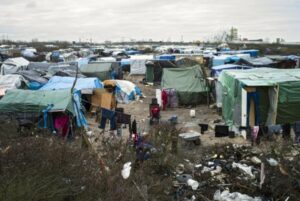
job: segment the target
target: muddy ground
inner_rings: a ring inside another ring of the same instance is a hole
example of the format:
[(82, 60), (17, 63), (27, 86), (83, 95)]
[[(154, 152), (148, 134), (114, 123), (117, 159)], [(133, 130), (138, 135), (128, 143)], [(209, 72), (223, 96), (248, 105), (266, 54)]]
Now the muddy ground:
[[(211, 109), (208, 105), (204, 104), (205, 105), (199, 105), (195, 107), (189, 106), (174, 108), (168, 108), (161, 112), (161, 121), (167, 121), (171, 116), (176, 115), (178, 118), (178, 123), (177, 128), (182, 130), (182, 132), (192, 130), (200, 133), (200, 127), (197, 125), (200, 123), (209, 123), (213, 125), (213, 121), (217, 120), (221, 120), (222, 118), (218, 113), (216, 109)], [(136, 119), (138, 126), (138, 130), (142, 133), (148, 133), (150, 128), (149, 123), (149, 105), (151, 102), (152, 98), (155, 98), (155, 89), (161, 88), (158, 86), (145, 85), (141, 83), (144, 77), (145, 76), (127, 76), (126, 79), (136, 84), (141, 90), (144, 96), (144, 97), (137, 101), (132, 102), (128, 104), (118, 104), (118, 107), (123, 107), (125, 112), (126, 113), (132, 115), (132, 118)], [(225, 144), (229, 143), (240, 144), (248, 144), (248, 142), (243, 138), (239, 136), (232, 138), (224, 137), (226, 138), (215, 138), (213, 129), (210, 129), (201, 136), (202, 146), (208, 146), (216, 144)], [(99, 129), (94, 117), (89, 118), (89, 123), (96, 136), (102, 131)], [(128, 129), (122, 129), (122, 137), (127, 140), (129, 134)], [(190, 117), (190, 110), (196, 110), (196, 116), (193, 118)], [(108, 130), (106, 130), (104, 136), (110, 136)]]

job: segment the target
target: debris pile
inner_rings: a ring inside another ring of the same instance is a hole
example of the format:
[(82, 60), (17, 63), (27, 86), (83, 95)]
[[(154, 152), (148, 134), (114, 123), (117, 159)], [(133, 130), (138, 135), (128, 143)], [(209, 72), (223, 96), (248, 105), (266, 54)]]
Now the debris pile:
[(192, 197), (201, 200), (210, 200), (212, 199), (221, 201), (234, 200), (245, 200), (249, 201), (268, 200), (297, 200), (300, 195), (299, 181), (300, 177), (299, 166), (300, 168), (299, 155), (300, 147), (295, 145), (286, 145), (281, 148), (275, 148), (271, 147), (266, 150), (255, 149), (250, 146), (240, 146), (232, 144), (218, 147), (210, 147), (203, 151), (201, 155), (195, 156), (190, 160), (186, 159), (175, 168), (173, 186), (175, 199), (180, 200), (186, 199), (193, 200)]

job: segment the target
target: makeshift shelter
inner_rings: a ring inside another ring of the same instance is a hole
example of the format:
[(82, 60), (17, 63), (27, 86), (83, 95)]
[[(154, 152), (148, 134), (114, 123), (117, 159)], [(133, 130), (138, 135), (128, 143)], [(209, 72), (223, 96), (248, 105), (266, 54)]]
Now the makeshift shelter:
[(12, 74), (17, 72), (21, 70), (25, 70), (29, 64), (29, 61), (21, 57), (16, 57), (18, 58), (11, 58), (4, 61), (1, 67), (1, 75), (3, 75)]
[(19, 75), (9, 74), (11, 75), (0, 75), (0, 96), (4, 96), (7, 90), (12, 89), (16, 89), (25, 88), (28, 83), (24, 78), (23, 76)]
[(198, 65), (199, 65), (201, 64), (197, 61), (193, 59), (186, 57), (181, 57), (181, 58), (176, 60), (175, 63), (176, 66), (179, 67), (190, 67)]
[(250, 69), (254, 67), (240, 65), (234, 64), (224, 64), (226, 65), (221, 65), (212, 67), (211, 76), (212, 77), (218, 77), (224, 69), (225, 70), (241, 69), (243, 69), (241, 70), (246, 69)]
[(233, 70), (223, 71), (219, 77), (219, 81), (222, 85), (223, 90), (223, 104), (222, 111), (223, 117), (227, 124), (232, 127), (262, 125), (269, 125), (289, 123), (293, 123), (300, 120), (300, 69), (287, 69), (257, 68), (259, 69), (251, 69), (243, 71), (239, 70)]
[(137, 100), (142, 94), (140, 89), (136, 85), (129, 81), (123, 80), (107, 80), (103, 82), (105, 86), (108, 85), (112, 85), (112, 83), (115, 87), (115, 93), (117, 100), (118, 103), (128, 103), (132, 101)]
[(163, 74), (161, 84), (161, 89), (171, 89), (169, 88), (175, 89), (178, 95), (179, 100), (179, 104), (186, 105), (195, 105), (207, 100), (203, 98), (207, 96), (208, 89), (205, 75), (202, 71), (200, 66), (193, 66), (195, 67), (177, 68), (163, 68)]
[(215, 56), (213, 57), (212, 66), (217, 66), (226, 64), (235, 63), (239, 61), (240, 59), (240, 57), (233, 55), (221, 55), (219, 56)]
[(112, 69), (112, 64), (115, 62), (92, 62), (90, 63), (81, 65), (80, 70), (80, 72), (84, 75), (88, 77), (96, 77), (100, 79), (100, 80), (104, 80), (111, 79), (113, 70)]
[(274, 67), (276, 66), (276, 62), (275, 62), (271, 59), (267, 57), (260, 57), (258, 58), (241, 58), (237, 63), (237, 64), (242, 65), (250, 66), (255, 67)]
[[(75, 77), (77, 72), (77, 63), (75, 62), (73, 63), (60, 63), (52, 65), (48, 68), (47, 76), (50, 77), (57, 75), (58, 76), (64, 76)], [(83, 77), (80, 73), (78, 70), (78, 77)]]
[(176, 57), (177, 56), (173, 55), (165, 54), (166, 55), (162, 55), (156, 56), (157, 61), (158, 60), (162, 60), (175, 61)]
[(24, 118), (26, 118), (26, 114), (35, 114), (41, 117), (42, 127), (46, 128), (53, 127), (53, 122), (51, 121), (54, 113), (63, 113), (72, 117), (75, 121), (78, 127), (87, 127), (87, 122), (83, 114), (81, 109), (80, 100), (81, 96), (79, 90), (73, 93), (69, 90), (44, 91), (40, 90), (36, 91), (15, 89), (13, 90), (8, 90), (4, 97), (0, 101), (0, 115), (7, 115), (24, 114)]
[(162, 78), (163, 70), (165, 68), (177, 68), (176, 64), (172, 61), (164, 60), (151, 60), (146, 63), (146, 75), (145, 77), (147, 82), (154, 83), (160, 83)]
[(53, 63), (41, 62), (30, 62), (26, 69), (29, 70), (34, 70), (39, 72), (45, 74), (48, 72), (49, 67), (54, 65)]
[(225, 54), (229, 54), (233, 55), (240, 54), (247, 54), (251, 56), (249, 57), (258, 57), (259, 53), (259, 50), (251, 49), (253, 50), (239, 50), (225, 51), (221, 51), (218, 53)]
[(152, 55), (132, 55), (130, 58), (130, 74), (137, 75), (144, 75), (146, 72), (146, 62), (149, 60), (153, 60), (154, 58), (154, 56)]
[(212, 86), (214, 90), (214, 93), (213, 93), (216, 99), (216, 104), (218, 108), (221, 108), (222, 106), (222, 100), (223, 96), (222, 87), (221, 83), (217, 81), (217, 79), (221, 73), (222, 71), (227, 70), (231, 70), (235, 69), (238, 70), (243, 70), (252, 69), (253, 67), (239, 65), (233, 64), (226, 64), (224, 65), (223, 65), (212, 67), (211, 76), (213, 79)]
[(28, 83), (28, 85), (27, 83), (28, 89), (35, 90), (39, 89), (40, 88), (49, 81), (47, 79), (43, 77), (42, 78), (42, 74), (36, 71), (32, 70), (21, 70), (23, 71), (19, 71), (16, 73), (14, 74), (20, 75), (24, 77)]
[(265, 57), (272, 59), (276, 64), (274, 66), (275, 68), (286, 69), (295, 68), (299, 68), (299, 65), (300, 57), (291, 55), (289, 56), (272, 55), (269, 55)]
[[(75, 80), (75, 78), (73, 77), (67, 77), (53, 76), (48, 82), (48, 83), (43, 86), (40, 90), (54, 90), (67, 89), (71, 89)], [(73, 89), (80, 90), (82, 94), (91, 94), (93, 93), (93, 89), (102, 88), (103, 88), (103, 84), (101, 82), (98, 78), (77, 78), (76, 83)]]

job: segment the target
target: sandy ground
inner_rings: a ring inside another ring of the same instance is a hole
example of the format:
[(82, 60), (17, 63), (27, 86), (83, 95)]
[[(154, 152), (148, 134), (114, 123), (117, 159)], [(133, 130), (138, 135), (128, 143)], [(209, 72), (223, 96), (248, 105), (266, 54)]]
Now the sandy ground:
[[(216, 109), (211, 109), (206, 105), (200, 105), (196, 107), (189, 107), (169, 108), (164, 111), (161, 111), (161, 121), (167, 121), (171, 116), (176, 115), (178, 118), (178, 123), (177, 128), (181, 129), (184, 131), (192, 130), (200, 133), (200, 128), (197, 123), (208, 123), (213, 124), (213, 120), (222, 119), (222, 117), (218, 115)], [(141, 133), (148, 132), (150, 128), (149, 121), (149, 105), (152, 99), (155, 98), (155, 89), (160, 87), (158, 86), (147, 86), (140, 83), (144, 76), (128, 76), (126, 79), (131, 81), (139, 86), (143, 93), (145, 97), (137, 101), (132, 102), (128, 104), (118, 104), (118, 107), (123, 107), (125, 112), (126, 113), (132, 115), (132, 118), (136, 119), (138, 125), (138, 129)], [(213, 129), (210, 129), (201, 136), (201, 146), (207, 146), (217, 144), (225, 144), (229, 143), (240, 144), (247, 144), (248, 142), (241, 137), (230, 138), (226, 137), (220, 138), (215, 138)], [(98, 124), (95, 120), (95, 117), (90, 117), (88, 120), (90, 127), (94, 134), (93, 140), (94, 139), (105, 136), (106, 138), (112, 135), (106, 130), (104, 134), (100, 134), (101, 130), (98, 128)], [(122, 138), (127, 140), (129, 136), (128, 127), (122, 129)], [(190, 117), (190, 110), (193, 109), (196, 111), (196, 116), (193, 118)], [(109, 125), (105, 128), (108, 129)]]

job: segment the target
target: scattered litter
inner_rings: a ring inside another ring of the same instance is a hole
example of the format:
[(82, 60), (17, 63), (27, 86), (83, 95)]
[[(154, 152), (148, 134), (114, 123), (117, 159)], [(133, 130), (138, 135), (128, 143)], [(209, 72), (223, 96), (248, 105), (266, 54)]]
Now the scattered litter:
[(251, 158), (251, 161), (255, 164), (261, 164), (261, 161), (258, 157), (254, 156)]
[(271, 158), (267, 159), (267, 160), (270, 166), (277, 166), (278, 164), (278, 162), (274, 159), (272, 158)]
[(183, 174), (184, 172), (184, 168), (185, 170), (184, 164), (178, 164), (178, 167), (177, 165), (176, 170), (177, 174)]
[(202, 174), (208, 172), (210, 172), (215, 168), (211, 168), (204, 166), (201, 172)]
[(131, 162), (128, 162), (124, 164), (123, 167), (122, 171), (121, 172), (123, 178), (125, 179), (129, 178), (131, 169)]
[(187, 183), (188, 180), (193, 178), (192, 177), (192, 176), (188, 174), (184, 174), (180, 175), (177, 175), (176, 179), (181, 183)]
[(222, 192), (219, 190), (217, 190), (214, 195), (213, 199), (216, 201), (261, 201), (263, 200), (259, 197), (255, 197), (255, 198), (249, 196), (245, 194), (242, 194), (238, 192), (235, 192), (231, 193), (227, 190), (226, 190)]
[(195, 165), (195, 168), (198, 169), (202, 167), (202, 164), (199, 164)]
[(196, 181), (192, 179), (188, 179), (187, 182), (188, 185), (192, 187), (193, 190), (197, 190), (198, 186), (199, 188), (199, 183)]
[(246, 165), (233, 162), (232, 165), (233, 168), (238, 168), (251, 177), (251, 178), (255, 178), (255, 177), (252, 173), (252, 167), (250, 166), (246, 166)]
[(217, 166), (215, 170), (211, 171), (211, 175), (213, 176), (218, 174), (221, 173), (222, 169), (222, 167), (218, 166)]

